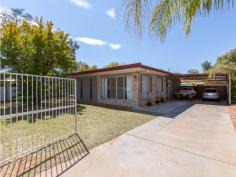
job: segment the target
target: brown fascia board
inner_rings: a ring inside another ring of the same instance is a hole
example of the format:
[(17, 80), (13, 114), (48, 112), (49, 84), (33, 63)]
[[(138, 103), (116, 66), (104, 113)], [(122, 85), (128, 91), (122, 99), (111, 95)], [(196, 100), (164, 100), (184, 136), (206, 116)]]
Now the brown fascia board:
[[(196, 77), (205, 76), (209, 76), (209, 74), (207, 73), (201, 73), (197, 74), (172, 74), (173, 77)], [(216, 73), (215, 76), (228, 76), (228, 74), (224, 73)]]
[(79, 72), (66, 74), (66, 76), (78, 76), (87, 74), (91, 74), (104, 72), (111, 71), (127, 69), (136, 68), (142, 68), (151, 70), (163, 73), (170, 75), (172, 75), (172, 73), (170, 73), (170, 72), (155, 68), (144, 65), (143, 65), (140, 63), (135, 63), (133, 64), (122, 65), (106, 68), (104, 68), (91, 70)]

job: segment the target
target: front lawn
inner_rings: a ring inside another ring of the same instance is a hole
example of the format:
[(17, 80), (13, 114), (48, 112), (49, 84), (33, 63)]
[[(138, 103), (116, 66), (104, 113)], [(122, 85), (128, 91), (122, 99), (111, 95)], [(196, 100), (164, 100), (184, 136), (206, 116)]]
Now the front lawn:
[[(20, 152), (22, 146), (24, 151), (25, 150), (29, 149), (42, 143), (42, 142), (46, 142), (68, 133), (73, 132), (74, 123), (74, 116), (65, 115), (55, 118), (46, 117), (42, 118), (34, 119), (30, 116), (22, 120), (6, 121), (0, 120), (0, 155), (4, 155), (3, 159), (0, 158), (2, 160), (7, 157), (11, 157), (11, 155), (15, 155)], [(98, 145), (108, 141), (148, 121), (152, 120), (155, 116), (127, 111), (117, 110), (95, 106), (85, 105), (78, 105), (78, 132), (80, 137), (84, 142), (87, 148), (90, 149)], [(0, 167), (0, 176), (3, 174), (22, 174), (28, 174), (28, 176), (34, 176), (34, 174), (42, 174), (45, 170), (49, 172), (54, 168), (58, 168), (64, 164), (73, 165), (70, 163), (79, 157), (82, 158), (85, 156), (81, 143), (77, 144), (76, 149), (73, 144), (79, 142), (72, 137), (56, 142), (49, 146), (44, 147), (22, 158), (15, 162), (14, 161)], [(24, 138), (24, 144), (21, 144), (21, 138)], [(59, 171), (64, 170), (62, 167)], [(73, 139), (72, 141), (68, 139)]]
[(96, 106), (86, 105), (79, 105), (78, 124), (78, 129), (80, 137), (83, 139), (87, 147), (90, 149), (96, 146), (112, 139), (138, 126), (148, 121), (152, 120), (155, 116), (144, 114), (127, 111), (117, 110), (106, 108)]
[[(74, 133), (74, 116), (66, 114), (56, 117), (49, 117), (54, 114), (49, 112), (46, 116), (41, 118), (34, 115), (25, 116), (24, 118), (20, 117), (13, 119), (0, 119), (0, 160), (8, 158), (21, 152), (25, 152), (44, 143), (46, 143), (64, 135)], [(117, 110), (95, 106), (85, 105), (79, 105), (77, 120), (78, 118), (78, 131), (79, 135), (84, 142), (88, 149), (90, 149), (98, 145), (114, 138), (154, 118), (154, 116), (126, 111)]]

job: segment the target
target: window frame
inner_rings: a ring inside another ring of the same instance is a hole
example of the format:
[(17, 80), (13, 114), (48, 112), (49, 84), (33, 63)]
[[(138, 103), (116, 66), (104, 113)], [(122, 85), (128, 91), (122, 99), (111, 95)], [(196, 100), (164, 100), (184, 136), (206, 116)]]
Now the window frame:
[[(146, 74), (141, 74), (141, 83), (140, 81), (141, 85), (141, 98), (144, 99), (149, 99), (151, 96), (153, 91), (152, 87), (152, 83), (153, 79), (152, 75)], [(145, 84), (145, 82), (150, 82), (146, 84), (148, 84), (148, 91), (144, 91), (146, 90), (142, 88), (144, 87), (143, 84)], [(144, 78), (148, 79), (144, 82), (143, 83), (143, 78)]]
[[(124, 100), (127, 100), (128, 101), (133, 99), (133, 88), (131, 88), (132, 90), (132, 95), (131, 99), (128, 99), (127, 92), (128, 91), (127, 88), (127, 76), (131, 76), (132, 82), (132, 84), (134, 80), (133, 79), (133, 75), (131, 74), (124, 74), (120, 75), (114, 75), (108, 76), (104, 76), (100, 79), (102, 80), (105, 79), (103, 80), (107, 79), (107, 98), (103, 98), (103, 96), (101, 96), (101, 98), (106, 99)], [(116, 88), (115, 86), (116, 91), (115, 98), (111, 98), (109, 95), (109, 79), (111, 78), (115, 78), (116, 82), (115, 82), (116, 84)], [(124, 93), (123, 94), (123, 98), (118, 98), (118, 78), (123, 78), (123, 89), (122, 89)], [(106, 84), (102, 82), (101, 80), (102, 84), (102, 93), (105, 91), (103, 90), (105, 86), (103, 84)]]

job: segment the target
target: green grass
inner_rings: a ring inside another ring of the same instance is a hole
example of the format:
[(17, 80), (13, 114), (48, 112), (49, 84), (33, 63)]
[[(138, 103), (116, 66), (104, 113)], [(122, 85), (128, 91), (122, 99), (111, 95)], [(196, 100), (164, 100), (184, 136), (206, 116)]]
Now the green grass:
[(11, 119), (7, 119), (4, 121), (0, 121), (0, 149), (1, 157), (6, 158), (16, 155), (22, 152), (22, 148), (24, 152), (33, 148), (41, 145), (41, 143), (46, 143), (60, 137), (73, 131), (73, 116), (68, 115), (66, 116), (61, 116), (56, 119), (55, 118), (45, 117), (36, 121), (32, 121), (30, 115), (27, 120), (26, 116), (22, 121), (21, 119), (15, 122), (11, 122)]
[[(65, 115), (55, 118), (45, 117), (42, 119), (38, 119), (34, 120), (29, 116), (27, 121), (26, 116), (23, 121), (22, 119), (12, 123), (10, 119), (4, 121), (0, 121), (0, 153), (4, 154), (5, 157), (9, 157), (16, 154), (20, 153), (22, 149), (21, 138), (23, 138), (23, 149), (25, 150), (30, 149), (37, 146), (42, 142), (47, 142), (63, 135), (73, 132), (74, 116)], [(88, 149), (90, 149), (96, 146), (112, 139), (148, 121), (152, 120), (155, 116), (144, 114), (136, 113), (128, 111), (117, 110), (95, 106), (85, 105), (80, 105), (79, 107), (77, 119), (78, 119), (78, 132), (81, 138), (85, 143)]]
[(80, 105), (80, 111), (78, 115), (78, 129), (80, 137), (83, 139), (87, 147), (90, 149), (96, 146), (112, 139), (148, 121), (152, 120), (155, 116), (144, 114), (126, 111), (118, 110), (88, 105)]
[[(80, 137), (84, 142), (87, 148), (89, 149), (106, 142), (148, 121), (152, 120), (155, 116), (127, 111), (117, 110), (95, 106), (85, 105), (79, 105), (77, 120), (78, 126), (78, 132)], [(55, 118), (45, 117), (42, 119), (34, 120), (29, 117), (23, 120), (19, 120), (15, 122), (5, 121), (4, 122), (0, 120), (0, 151), (6, 157), (10, 157), (21, 152), (21, 138), (24, 137), (23, 141), (24, 141), (23, 147), (25, 150), (38, 145), (42, 141), (46, 142), (62, 135), (73, 131), (74, 116), (65, 115)], [(54, 151), (51, 152), (50, 148), (44, 148), (46, 149), (41, 151), (41, 157), (48, 159)], [(53, 160), (52, 164), (45, 166), (47, 162), (46, 162), (39, 166), (43, 170), (47, 169), (49, 170), (56, 165)], [(63, 158), (59, 157), (61, 162), (69, 161), (74, 158), (65, 153)], [(32, 175), (27, 166), (23, 171), (19, 171), (19, 174), (25, 171), (31, 177)], [(38, 157), (37, 162), (31, 164), (38, 164), (43, 160), (42, 159)], [(7, 173), (11, 173), (12, 168), (6, 168)], [(8, 167), (15, 165), (14, 162), (7, 164)], [(35, 158), (26, 162), (28, 166)], [(41, 173), (37, 166), (36, 174)], [(67, 151), (74, 153), (74, 149), (73, 148)], [(62, 150), (59, 145), (56, 146), (59, 146), (58, 153)], [(18, 169), (14, 167), (14, 172)], [(4, 150), (2, 147), (4, 144)], [(21, 164), (21, 161), (17, 163)], [(1, 175), (1, 169), (0, 171), (0, 177)], [(60, 144), (62, 143), (55, 143)]]

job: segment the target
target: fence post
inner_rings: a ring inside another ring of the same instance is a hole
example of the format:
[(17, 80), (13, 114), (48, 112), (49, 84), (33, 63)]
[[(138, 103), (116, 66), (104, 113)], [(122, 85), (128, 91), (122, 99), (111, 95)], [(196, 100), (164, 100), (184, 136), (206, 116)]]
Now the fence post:
[(75, 101), (74, 99), (75, 103), (75, 117), (74, 115), (75, 123), (74, 121), (75, 125), (75, 133), (77, 133), (77, 88), (76, 90), (77, 86), (77, 81), (78, 80), (74, 79), (74, 97)]

